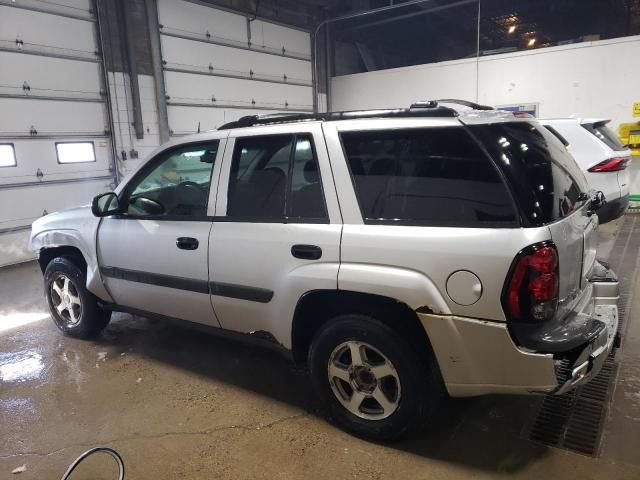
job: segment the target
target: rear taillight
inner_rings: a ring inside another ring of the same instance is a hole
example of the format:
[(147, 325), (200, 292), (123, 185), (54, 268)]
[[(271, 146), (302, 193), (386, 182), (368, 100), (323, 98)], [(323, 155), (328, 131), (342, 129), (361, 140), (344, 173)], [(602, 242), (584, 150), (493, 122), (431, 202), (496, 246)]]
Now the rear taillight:
[(587, 170), (590, 172), (613, 172), (623, 170), (626, 168), (628, 163), (630, 159), (629, 157), (618, 157), (612, 158), (599, 163), (592, 167)]
[(503, 306), (510, 320), (522, 322), (538, 322), (548, 320), (554, 316), (558, 305), (559, 280), (558, 267), (558, 255), (555, 245), (551, 242), (543, 242), (526, 248), (518, 254), (514, 261), (505, 285), (503, 296)]

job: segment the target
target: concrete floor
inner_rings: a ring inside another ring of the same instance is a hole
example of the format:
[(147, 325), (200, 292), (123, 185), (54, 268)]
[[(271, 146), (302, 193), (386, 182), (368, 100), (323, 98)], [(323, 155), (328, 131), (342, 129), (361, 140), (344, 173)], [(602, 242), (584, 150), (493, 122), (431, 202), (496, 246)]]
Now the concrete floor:
[[(100, 340), (89, 342), (63, 337), (49, 319), (42, 293), (40, 272), (35, 262), (0, 270), (0, 478), (58, 479), (72, 460), (91, 446), (110, 446), (120, 451), (127, 466), (127, 479), (225, 478), (240, 479), (360, 478), (370, 480), (385, 478), (440, 479), (513, 477), (518, 478), (640, 479), (640, 326), (631, 321), (623, 350), (618, 385), (607, 424), (601, 458), (593, 459), (531, 443), (522, 437), (523, 428), (538, 401), (530, 397), (489, 397), (448, 401), (431, 432), (386, 446), (356, 439), (331, 426), (313, 412), (313, 399), (305, 377), (274, 353), (206, 335), (179, 326), (162, 324), (123, 314), (117, 314)], [(85, 463), (72, 478), (116, 479), (110, 459), (97, 456)], [(618, 222), (603, 227), (601, 256), (608, 256), (616, 236)], [(636, 285), (630, 319), (640, 314), (640, 284)], [(26, 464), (26, 472), (13, 476), (11, 470)]]

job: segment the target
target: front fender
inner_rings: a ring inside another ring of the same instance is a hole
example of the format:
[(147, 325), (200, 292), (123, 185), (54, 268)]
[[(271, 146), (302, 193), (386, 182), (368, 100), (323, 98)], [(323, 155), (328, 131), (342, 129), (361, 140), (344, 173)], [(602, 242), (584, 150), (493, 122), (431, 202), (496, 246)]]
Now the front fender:
[(442, 295), (431, 280), (422, 273), (408, 269), (379, 265), (352, 263), (341, 263), (338, 278), (338, 289), (379, 295), (392, 298), (404, 303), (414, 310), (424, 306), (432, 313), (443, 315), (451, 314), (450, 309)]
[(99, 219), (87, 215), (79, 209), (48, 215), (39, 219), (33, 223), (29, 246), (32, 251), (39, 253), (45, 249), (65, 247), (72, 247), (78, 249), (82, 254), (87, 265), (87, 281), (86, 286), (88, 290), (101, 299), (108, 302), (113, 302), (112, 298), (105, 288), (100, 275), (95, 245)]

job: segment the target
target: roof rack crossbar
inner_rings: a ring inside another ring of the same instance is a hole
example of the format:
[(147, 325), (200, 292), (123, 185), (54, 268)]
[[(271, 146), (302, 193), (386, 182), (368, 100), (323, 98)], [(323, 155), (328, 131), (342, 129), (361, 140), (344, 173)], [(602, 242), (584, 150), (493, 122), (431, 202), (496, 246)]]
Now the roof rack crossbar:
[(418, 117), (455, 117), (459, 115), (454, 109), (446, 107), (439, 106), (434, 101), (434, 105), (427, 108), (423, 106), (409, 108), (347, 111), (337, 112), (315, 113), (291, 113), (245, 116), (236, 121), (229, 122), (219, 127), (218, 130), (222, 130), (262, 125), (309, 121), (329, 121), (368, 118), (395, 118)]

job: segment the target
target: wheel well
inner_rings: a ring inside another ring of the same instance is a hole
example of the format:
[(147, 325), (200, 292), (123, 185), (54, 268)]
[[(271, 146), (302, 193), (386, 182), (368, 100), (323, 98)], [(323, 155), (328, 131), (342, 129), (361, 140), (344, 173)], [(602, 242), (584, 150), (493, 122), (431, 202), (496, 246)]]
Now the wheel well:
[(78, 248), (69, 246), (58, 247), (46, 248), (40, 251), (38, 259), (38, 262), (43, 273), (50, 262), (55, 258), (64, 256), (70, 259), (76, 266), (80, 268), (86, 273), (87, 265), (82, 253)]
[(415, 312), (405, 304), (392, 298), (371, 294), (340, 290), (318, 290), (306, 293), (300, 299), (295, 310), (292, 327), (292, 346), (294, 360), (299, 363), (305, 362), (313, 338), (318, 330), (333, 317), (344, 314), (362, 314), (374, 317), (401, 334), (415, 347), (418, 352), (431, 352), (431, 347), (427, 335)]

